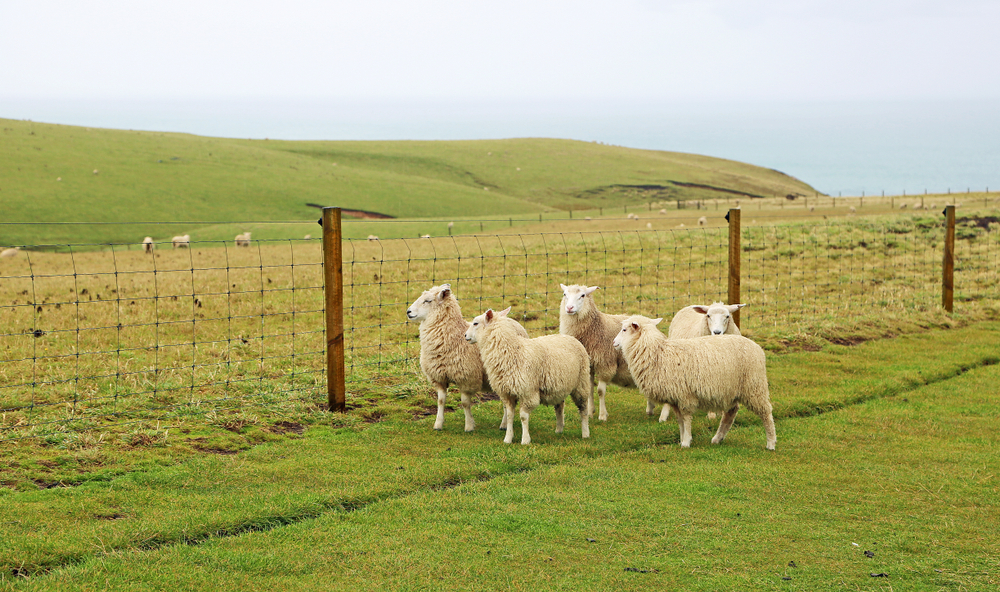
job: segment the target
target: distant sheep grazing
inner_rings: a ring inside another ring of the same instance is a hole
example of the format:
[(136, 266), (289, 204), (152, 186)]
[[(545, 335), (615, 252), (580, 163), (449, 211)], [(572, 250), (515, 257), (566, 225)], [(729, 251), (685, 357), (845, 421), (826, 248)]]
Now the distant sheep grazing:
[(701, 226), (705, 226), (707, 223), (707, 217), (703, 216), (702, 216), (698, 218), (698, 225)]
[(379, 239), (379, 237), (375, 235), (368, 235), (367, 240), (372, 241), (378, 241)]
[(761, 418), (765, 429), (767, 450), (775, 450), (776, 437), (766, 371), (765, 353), (756, 343), (742, 336), (726, 335), (674, 340), (669, 339), (655, 326), (663, 319), (650, 319), (637, 315), (623, 321), (621, 330), (613, 341), (614, 347), (621, 350), (640, 391), (649, 399), (669, 405), (677, 416), (681, 447), (689, 447), (692, 439), (691, 428), (692, 414), (697, 411), (717, 411), (725, 414), (711, 443), (720, 444), (730, 429), (741, 404), (746, 406)]
[(174, 236), (172, 239), (172, 246), (174, 249), (183, 248), (190, 248), (190, 235), (186, 234), (184, 235)]
[(510, 308), (496, 314), (492, 309), (474, 318), (466, 333), (466, 341), (477, 344), (490, 384), (507, 407), (506, 443), (513, 442), (513, 415), (515, 405), (520, 402), (520, 417), (522, 425), (522, 445), (530, 444), (529, 421), (531, 411), (540, 404), (554, 405), (556, 417), (556, 433), (563, 432), (565, 399), (568, 394), (580, 411), (582, 438), (589, 438), (588, 396), (591, 388), (589, 357), (583, 345), (576, 339), (567, 335), (548, 335), (531, 339), (522, 337), (519, 323), (507, 317)]
[(234, 241), (236, 247), (245, 247), (249, 248), (251, 243), (251, 232), (248, 231), (240, 234), (236, 235)]
[(905, 209), (907, 208), (907, 204), (906, 203), (902, 203), (899, 209)]
[(12, 258), (17, 256), (20, 250), (20, 247), (11, 247), (13, 248), (4, 249), (0, 254), (0, 258)]
[(606, 421), (608, 417), (605, 399), (608, 382), (633, 388), (635, 384), (622, 355), (611, 346), (611, 342), (620, 329), (622, 321), (630, 316), (625, 314), (614, 315), (601, 312), (592, 296), (599, 286), (569, 285), (560, 284), (563, 294), (559, 312), (560, 324), (559, 333), (576, 338), (585, 347), (590, 360), (591, 388), (588, 400), (588, 414), (592, 414), (594, 406), (593, 384), (596, 380), (599, 403), (598, 421)]
[[(465, 341), (465, 333), (469, 326), (462, 316), (461, 309), (451, 289), (450, 283), (432, 287), (415, 300), (406, 311), (408, 320), (420, 322), (421, 369), (437, 393), (437, 415), (434, 430), (443, 430), (445, 405), (448, 385), (455, 384), (461, 392), (462, 407), (465, 413), (465, 431), (474, 431), (475, 423), (471, 413), (472, 397), (476, 393), (491, 390), (480, 356), (478, 347)], [(505, 428), (506, 414), (500, 425)], [(522, 327), (523, 337), (528, 336)]]
[(143, 239), (143, 248), (145, 253), (149, 254), (153, 253), (154, 247), (154, 242), (152, 238), (148, 236)]

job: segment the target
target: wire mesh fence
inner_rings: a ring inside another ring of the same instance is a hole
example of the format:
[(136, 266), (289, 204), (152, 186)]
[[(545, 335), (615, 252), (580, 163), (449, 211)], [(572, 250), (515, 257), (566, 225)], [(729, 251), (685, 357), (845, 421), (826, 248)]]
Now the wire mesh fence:
[[(27, 248), (0, 263), (0, 440), (34, 437), (57, 431), (93, 429), (126, 422), (160, 419), (255, 401), (324, 401), (326, 383), (322, 246), (319, 240), (253, 240), (245, 248), (223, 241), (192, 242), (189, 249), (159, 245), (150, 255), (134, 245), (63, 245), (60, 253)], [(349, 409), (361, 400), (428, 389), (419, 372), (418, 326), (406, 321), (405, 308), (431, 285), (450, 283), (468, 319), (488, 308), (507, 308), (534, 335), (558, 332), (559, 283), (599, 285), (596, 301), (604, 311), (669, 318), (684, 305), (726, 300), (728, 272), (728, 228), (716, 227), (657, 230), (591, 230), (580, 220), (574, 231), (382, 240), (342, 241), (346, 379)], [(910, 315), (940, 309), (943, 224), (938, 216), (904, 216), (885, 220), (855, 219), (745, 227), (741, 232), (743, 333), (759, 338), (854, 322), (866, 315)], [(960, 219), (956, 255), (956, 298), (959, 303), (996, 302), (1000, 245), (995, 216)]]

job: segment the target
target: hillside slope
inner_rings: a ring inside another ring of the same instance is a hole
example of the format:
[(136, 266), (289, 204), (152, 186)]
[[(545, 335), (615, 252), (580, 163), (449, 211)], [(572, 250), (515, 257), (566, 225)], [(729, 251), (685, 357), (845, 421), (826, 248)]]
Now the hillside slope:
[[(394, 217), (444, 217), (505, 216), (546, 211), (617, 206), (655, 201), (760, 195), (812, 194), (813, 188), (780, 172), (726, 160), (686, 154), (631, 149), (569, 140), (531, 139), (465, 141), (301, 142), (212, 138), (184, 134), (87, 128), (0, 119), (0, 201), (3, 205), (2, 222), (211, 222), (315, 220), (317, 213), (308, 203), (379, 212)], [(141, 232), (161, 237), (193, 226), (104, 227), (97, 231), (86, 226), (27, 226), (0, 225), (0, 244), (85, 241), (134, 241)]]

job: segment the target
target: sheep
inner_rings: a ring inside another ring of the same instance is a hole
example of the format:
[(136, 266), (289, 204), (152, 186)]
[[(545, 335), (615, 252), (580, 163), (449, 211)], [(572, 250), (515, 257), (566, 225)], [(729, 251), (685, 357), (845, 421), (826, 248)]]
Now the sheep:
[[(429, 289), (421, 294), (406, 311), (408, 320), (420, 321), (421, 369), (436, 391), (437, 395), (437, 414), (434, 430), (443, 430), (445, 404), (448, 385), (455, 384), (461, 392), (462, 406), (465, 412), (465, 431), (474, 431), (475, 423), (471, 413), (472, 397), (476, 392), (491, 391), (477, 347), (465, 342), (465, 333), (469, 325), (463, 318), (459, 304), (452, 291), (449, 283)], [(502, 429), (506, 424), (506, 416), (500, 423)], [(529, 336), (522, 328), (523, 337)]]
[(20, 250), (20, 247), (11, 247), (13, 248), (4, 249), (0, 254), (0, 258), (12, 258), (17, 256)]
[[(687, 339), (710, 335), (732, 334), (741, 335), (739, 328), (731, 319), (731, 315), (741, 308), (746, 304), (727, 305), (721, 302), (716, 302), (709, 306), (699, 305), (692, 305), (683, 308), (675, 314), (668, 328), (668, 339)], [(669, 416), (670, 406), (664, 406), (659, 417), (660, 422), (666, 421)], [(708, 412), (708, 419), (715, 419), (715, 412)], [(646, 409), (648, 413), (652, 414), (650, 409)]]
[(699, 226), (703, 226), (707, 225), (707, 218), (706, 216), (702, 216), (698, 218), (698, 224)]
[(234, 241), (236, 247), (245, 247), (249, 248), (251, 239), (251, 232), (248, 231), (243, 233), (236, 235)]
[(419, 238), (426, 239), (430, 239), (431, 237), (432, 236), (428, 234), (424, 234)]
[(496, 314), (492, 309), (474, 318), (465, 335), (467, 341), (478, 346), (485, 371), (494, 390), (505, 404), (507, 417), (505, 443), (513, 442), (513, 420), (514, 406), (520, 401), (520, 417), (522, 425), (521, 445), (530, 444), (529, 421), (531, 411), (540, 404), (554, 405), (556, 417), (556, 433), (563, 432), (565, 399), (568, 394), (580, 411), (582, 438), (589, 438), (588, 396), (591, 388), (589, 357), (585, 348), (577, 339), (567, 335), (550, 335), (529, 339), (522, 336), (519, 323), (507, 317), (510, 308)]
[(621, 351), (641, 392), (648, 398), (669, 405), (678, 419), (681, 447), (690, 447), (692, 413), (699, 410), (722, 411), (724, 415), (712, 440), (713, 445), (721, 443), (730, 429), (741, 404), (747, 407), (761, 418), (765, 429), (767, 450), (775, 450), (776, 437), (766, 371), (766, 357), (761, 347), (745, 337), (736, 335), (706, 336), (693, 339), (670, 340), (655, 326), (663, 319), (650, 319), (637, 315), (623, 321), (621, 330), (613, 341), (613, 346)]
[(174, 236), (172, 239), (172, 246), (174, 249), (183, 248), (190, 248), (190, 235), (186, 234), (184, 235)]
[(854, 214), (856, 213), (856, 209), (854, 206), (850, 206), (849, 209), (849, 214)]
[(586, 348), (591, 364), (591, 389), (588, 401), (588, 415), (592, 415), (594, 405), (593, 384), (596, 380), (599, 404), (598, 421), (606, 421), (608, 417), (605, 398), (608, 383), (631, 387), (635, 385), (623, 357), (611, 347), (611, 342), (620, 329), (621, 322), (630, 315), (614, 315), (601, 312), (592, 296), (599, 286), (569, 285), (559, 284), (564, 294), (560, 306), (560, 334), (573, 336)]
[(902, 203), (899, 209), (905, 209), (907, 208), (907, 204), (906, 203)]
[(312, 234), (307, 234), (304, 236), (304, 240), (310, 240), (312, 238), (311, 235)]
[(143, 248), (145, 253), (149, 254), (153, 253), (154, 247), (154, 243), (152, 237), (147, 236), (142, 240)]
[(659, 212), (661, 215), (665, 215), (667, 213), (666, 210), (667, 209), (660, 209)]
[(367, 240), (372, 241), (378, 241), (379, 239), (379, 237), (375, 235), (368, 235)]

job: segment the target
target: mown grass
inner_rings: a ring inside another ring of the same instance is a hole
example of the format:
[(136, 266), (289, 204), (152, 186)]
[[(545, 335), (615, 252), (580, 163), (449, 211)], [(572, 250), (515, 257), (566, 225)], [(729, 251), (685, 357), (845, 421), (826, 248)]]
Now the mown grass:
[[(496, 401), (475, 406), (478, 431), (465, 435), (456, 415), (448, 415), (445, 432), (433, 432), (430, 418), (387, 416), (377, 423), (344, 425), (340, 416), (308, 422), (303, 434), (287, 434), (234, 455), (202, 454), (170, 466), (151, 466), (76, 486), (30, 491), (1, 490), (0, 519), (6, 535), (0, 543), (0, 582), (9, 589), (125, 588), (224, 589), (310, 588), (343, 589), (573, 589), (618, 586), (628, 589), (850, 589), (991, 590), (1000, 582), (994, 525), (999, 517), (995, 429), (999, 322), (983, 324), (769, 357), (769, 371), (778, 427), (778, 452), (765, 452), (759, 420), (743, 415), (722, 447), (708, 444), (714, 427), (704, 417), (696, 420), (694, 448), (679, 449), (675, 423), (659, 424), (644, 415), (643, 399), (635, 391), (612, 389), (611, 418), (584, 441), (571, 414), (565, 435), (553, 434), (551, 409), (538, 412), (531, 446), (504, 445), (493, 424), (500, 411)], [(801, 411), (807, 400), (815, 416)]]
[[(197, 240), (231, 240), (236, 233), (256, 229), (251, 225), (227, 226), (234, 223), (315, 221), (319, 212), (306, 204), (332, 205), (406, 218), (533, 217), (540, 213), (591, 210), (640, 204), (738, 197), (728, 191), (770, 196), (812, 195), (816, 192), (805, 183), (769, 169), (703, 156), (623, 148), (568, 140), (529, 139), (423, 142), (298, 142), (213, 138), (171, 133), (85, 128), (0, 119), (0, 198), (5, 202), (5, 224), (0, 226), (0, 245), (23, 245), (95, 243), (139, 243), (146, 234), (162, 241), (188, 232)], [(299, 238), (316, 230), (293, 224), (289, 234), (260, 236), (264, 238)], [(440, 226), (429, 221), (418, 235)], [(12, 224), (43, 221), (49, 225)], [(723, 188), (722, 192), (693, 185)], [(81, 221), (89, 224), (50, 224)]]

